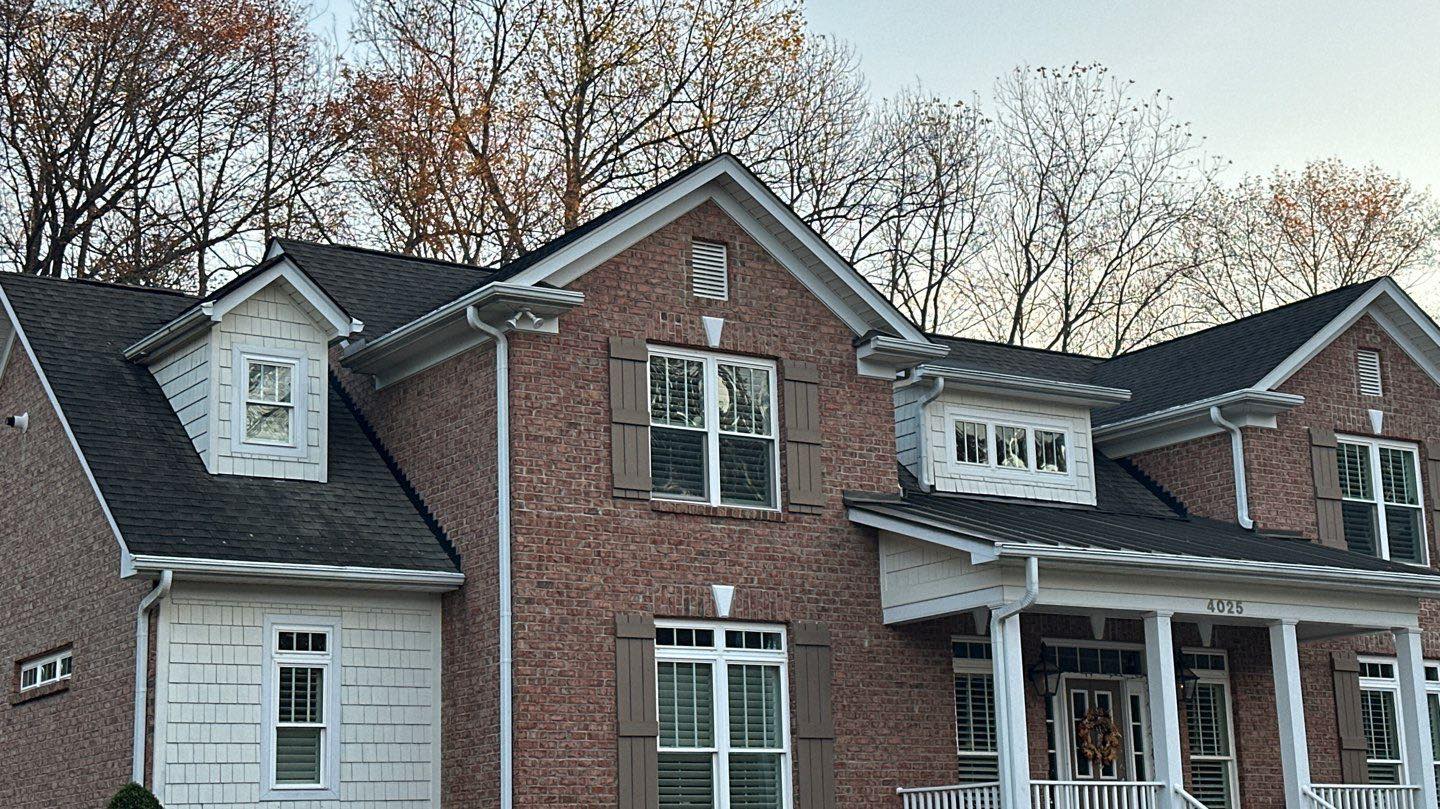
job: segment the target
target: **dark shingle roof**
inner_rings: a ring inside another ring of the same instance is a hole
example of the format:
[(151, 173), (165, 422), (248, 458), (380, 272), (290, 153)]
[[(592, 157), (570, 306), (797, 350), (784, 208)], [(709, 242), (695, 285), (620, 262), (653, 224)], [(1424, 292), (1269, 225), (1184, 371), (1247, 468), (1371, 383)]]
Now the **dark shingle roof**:
[(1120, 464), (1096, 454), (1097, 505), (1093, 507), (987, 497), (923, 492), (902, 474), (902, 496), (847, 493), (846, 502), (852, 507), (931, 525), (941, 525), (963, 534), (973, 534), (993, 541), (1077, 549), (1125, 551), (1226, 560), (1329, 567), (1422, 575), (1429, 571), (1294, 539), (1263, 536), (1228, 522), (1186, 516), (1174, 510)]
[(209, 474), (150, 371), (121, 357), (122, 350), (193, 305), (196, 298), (158, 291), (0, 273), (0, 286), (13, 306), (132, 554), (433, 571), (456, 571), (444, 537), (427, 522), (341, 396), (333, 388), (329, 397), (329, 477), (326, 483)]
[(1094, 357), (971, 339), (932, 334), (931, 339), (950, 348), (949, 356), (930, 362), (937, 366), (994, 372), (1031, 378), (1085, 384), (1091, 384), (1095, 367), (1104, 360)]

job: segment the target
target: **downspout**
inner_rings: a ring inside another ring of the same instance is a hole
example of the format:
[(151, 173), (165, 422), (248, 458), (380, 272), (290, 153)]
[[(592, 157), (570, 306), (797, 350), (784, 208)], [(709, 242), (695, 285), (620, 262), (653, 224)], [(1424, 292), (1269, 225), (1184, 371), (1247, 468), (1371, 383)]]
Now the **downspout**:
[(1248, 509), (1248, 491), (1246, 477), (1242, 434), (1238, 426), (1224, 418), (1218, 406), (1210, 406), (1209, 413), (1212, 422), (1229, 433), (1231, 438), (1231, 452), (1236, 496), (1237, 522), (1244, 529), (1253, 529), (1254, 524)]
[[(997, 701), (997, 721), (1001, 723), (1005, 744), (1001, 745), (1000, 755), (1001, 772), (1007, 780), (1001, 785), (1002, 795), (1007, 789), (1012, 791), (1006, 802), (1018, 806), (1028, 803), (1028, 771), (1016, 773), (1021, 769), (1010, 755), (1014, 741), (1012, 731), (1018, 726), (1023, 729), (1026, 725), (1023, 698), (1018, 706), (1011, 704), (1012, 700), (1007, 699)], [(1001, 635), (1003, 622), (1034, 604), (1039, 594), (1039, 559), (1029, 555), (1026, 560), (1025, 590), (1017, 600), (992, 609), (990, 617), (990, 636), (993, 649)], [(1010, 680), (1007, 656), (1002, 648), (992, 655), (992, 669), (998, 693), (1009, 693), (1005, 690)], [(1013, 712), (1020, 711), (1017, 723)], [(1027, 738), (1022, 730), (1021, 739)]]
[[(924, 392), (915, 404), (917, 411), (918, 478), (925, 491), (934, 491), (933, 479), (934, 475), (929, 462), (929, 444), (926, 426), (926, 408), (943, 392), (945, 381), (943, 377), (931, 376), (931, 387)], [(916, 375), (909, 385), (919, 384), (925, 376), (923, 372), (917, 370)]]
[(471, 327), (491, 337), (495, 342), (496, 376), (496, 441), (497, 511), (499, 599), (499, 665), (500, 809), (512, 809), (513, 801), (513, 684), (511, 547), (509, 391), (508, 378), (509, 371), (508, 339), (503, 331), (481, 320), (474, 305), (466, 308), (466, 320)]
[(168, 595), (173, 582), (173, 572), (169, 569), (162, 571), (158, 584), (138, 604), (136, 619), (136, 653), (134, 695), (135, 693), (131, 782), (144, 785), (144, 770), (148, 680), (149, 636), (148, 618), (150, 610)]

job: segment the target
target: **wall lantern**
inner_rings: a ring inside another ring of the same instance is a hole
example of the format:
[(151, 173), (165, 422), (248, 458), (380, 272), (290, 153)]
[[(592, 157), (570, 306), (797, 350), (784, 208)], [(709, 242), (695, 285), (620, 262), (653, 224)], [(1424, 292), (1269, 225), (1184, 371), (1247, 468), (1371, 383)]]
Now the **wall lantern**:
[(1041, 644), (1039, 659), (1029, 667), (1027, 674), (1035, 691), (1047, 701), (1051, 699), (1058, 693), (1062, 671), (1053, 660), (1048, 647)]

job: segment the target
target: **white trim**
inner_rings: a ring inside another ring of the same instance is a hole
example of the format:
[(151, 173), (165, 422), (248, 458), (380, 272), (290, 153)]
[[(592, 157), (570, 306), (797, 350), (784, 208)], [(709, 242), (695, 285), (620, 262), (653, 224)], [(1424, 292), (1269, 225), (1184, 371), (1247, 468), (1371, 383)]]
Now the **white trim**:
[[(61, 651), (34, 658), (22, 663), (20, 668), (21, 682), (19, 690), (21, 694), (37, 688), (71, 679), (73, 672), (73, 649), (68, 647)], [(43, 668), (51, 663), (55, 664), (56, 675), (47, 679), (41, 679), (40, 673)], [(24, 674), (30, 671), (36, 671), (36, 682), (29, 685), (24, 685)], [(62, 672), (61, 663), (67, 659), (71, 660), (72, 672)]]
[(113, 534), (120, 551), (120, 575), (125, 578), (133, 573), (133, 560), (117, 524), (94, 475), (44, 371), (4, 290), (0, 287), (0, 301), (28, 358), (65, 433)]
[(848, 518), (851, 522), (904, 536), (922, 540), (971, 554), (972, 564), (979, 564), (997, 559), (999, 555), (992, 543), (973, 539), (946, 529), (943, 525), (927, 525), (887, 516), (851, 506), (847, 511)]
[(445, 680), (443, 665), (443, 602), (436, 598), (432, 608), (434, 621), (432, 635), (434, 648), (432, 662), (434, 671), (431, 683), (433, 691), (432, 699), (431, 754), (430, 781), (431, 809), (439, 809), (442, 805), (442, 777), (443, 753), (442, 748), (443, 736), (442, 729), (444, 725), (443, 715), (444, 709), (442, 688)]
[(987, 371), (926, 364), (917, 368), (917, 372), (929, 376), (942, 378), (961, 387), (986, 391), (1000, 390), (1008, 393), (1029, 394), (1041, 399), (1090, 406), (1114, 405), (1130, 401), (1132, 393), (1127, 389), (1051, 380)]
[(3, 382), (4, 376), (13, 347), (16, 340), (16, 331), (12, 327), (0, 342), (0, 382)]
[[(307, 356), (304, 351), (236, 344), (232, 349), (231, 382), (232, 394), (231, 411), (231, 452), (237, 455), (270, 455), (305, 458), (309, 455), (308, 436), (310, 381)], [(288, 442), (277, 443), (252, 439), (247, 434), (245, 409), (250, 402), (248, 384), (248, 365), (252, 362), (290, 367), (292, 373), (291, 386), (291, 403), (290, 438)]]
[[(151, 758), (151, 789), (164, 806), (166, 754), (168, 750), (169, 672), (169, 649), (172, 619), (170, 611), (162, 600), (156, 607), (157, 625), (155, 636), (155, 651), (156, 667), (155, 676), (153, 748)], [(140, 737), (143, 745), (143, 728)]]
[(1209, 417), (1211, 407), (1220, 407), (1226, 418), (1241, 427), (1277, 428), (1276, 415), (1303, 404), (1306, 399), (1298, 395), (1250, 388), (1229, 392), (1106, 424), (1094, 425), (1092, 435), (1096, 447), (1111, 457), (1124, 457), (1135, 453), (1201, 437), (1218, 434), (1222, 431)]
[[(340, 616), (291, 615), (266, 615), (262, 637), (261, 730), (261, 801), (338, 800), (340, 793), (343, 708), (341, 694), (343, 667), (341, 629), (342, 622)], [(275, 759), (278, 701), (278, 672), (282, 665), (324, 668), (324, 698), (321, 714), (321, 776), (319, 785), (278, 785), (275, 781)], [(327, 651), (322, 653), (281, 652), (277, 647), (279, 632), (292, 630), (306, 632), (324, 632), (327, 636)]]
[(297, 564), (141, 555), (132, 558), (133, 569), (138, 572), (158, 572), (167, 568), (178, 573), (195, 574), (195, 578), (208, 577), (238, 578), (243, 580), (296, 581), (315, 583), (331, 582), (339, 586), (350, 585), (372, 587), (440, 591), (458, 588), (466, 581), (463, 573), (446, 571), (424, 571), (346, 566)]

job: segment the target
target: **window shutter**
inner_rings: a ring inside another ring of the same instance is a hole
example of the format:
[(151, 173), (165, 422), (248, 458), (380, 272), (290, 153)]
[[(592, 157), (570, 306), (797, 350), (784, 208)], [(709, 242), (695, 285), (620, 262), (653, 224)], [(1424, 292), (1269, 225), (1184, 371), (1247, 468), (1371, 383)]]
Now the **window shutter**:
[(650, 413), (648, 397), (648, 350), (643, 340), (611, 337), (610, 342), (610, 395), (612, 422), (612, 462), (614, 497), (635, 499), (649, 499), (651, 493), (650, 446)]
[(653, 616), (646, 614), (621, 614), (616, 617), (616, 681), (618, 752), (617, 809), (659, 809), (658, 743), (659, 732), (655, 650), (655, 626)]
[(785, 421), (787, 466), (786, 473), (788, 498), (791, 510), (799, 512), (816, 513), (821, 511), (826, 502), (823, 487), (818, 369), (813, 363), (786, 360), (784, 364), (783, 408)]
[(831, 701), (832, 653), (830, 633), (825, 623), (802, 621), (796, 624), (794, 632), (794, 663), (796, 690), (796, 706), (795, 757), (797, 790), (796, 809), (834, 809), (837, 805), (834, 775), (835, 767), (835, 734)]
[(1431, 529), (1440, 524), (1440, 440), (1431, 439), (1425, 442), (1425, 453), (1426, 457), (1425, 474), (1429, 485), (1430, 505), (1432, 516)]
[(1315, 487), (1317, 522), (1317, 535), (1321, 544), (1343, 550), (1347, 548), (1344, 532), (1337, 458), (1337, 441), (1333, 430), (1313, 427), (1309, 429), (1312, 459), (1312, 473)]
[(1361, 710), (1361, 691), (1359, 681), (1359, 666), (1356, 653), (1352, 651), (1333, 651), (1332, 662), (1337, 723), (1340, 743), (1341, 769), (1341, 781), (1348, 784), (1368, 784), (1367, 749)]
[(1358, 385), (1360, 393), (1367, 396), (1383, 396), (1383, 391), (1380, 356), (1376, 350), (1357, 350), (1357, 365)]

